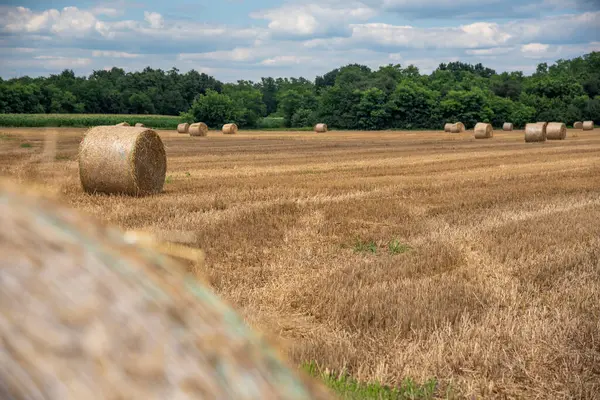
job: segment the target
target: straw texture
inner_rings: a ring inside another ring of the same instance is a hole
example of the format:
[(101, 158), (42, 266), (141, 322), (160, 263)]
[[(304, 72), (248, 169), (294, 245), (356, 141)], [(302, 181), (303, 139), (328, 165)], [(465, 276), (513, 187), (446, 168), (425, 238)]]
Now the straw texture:
[(144, 400), (173, 399), (325, 399), (330, 397), (323, 387), (284, 363), (274, 347), (247, 326), (234, 310), (220, 300), (213, 291), (185, 273), (183, 266), (151, 248), (133, 244), (117, 229), (103, 225), (66, 207), (38, 195), (24, 194), (16, 186), (0, 183), (0, 342), (0, 399), (88, 400), (113, 399)]
[(483, 139), (492, 138), (493, 136), (493, 128), (491, 124), (487, 123), (477, 123), (474, 129), (474, 135), (476, 139)]
[(452, 124), (450, 128), (450, 133), (461, 133), (465, 131), (465, 127), (463, 123), (459, 122)]
[(162, 191), (166, 174), (167, 160), (163, 142), (155, 131), (145, 128), (106, 126), (100, 126), (91, 129), (86, 133), (80, 145), (79, 154), (79, 163), (80, 179), (84, 190), (89, 193), (125, 194), (136, 196), (155, 194)]
[(547, 140), (546, 133), (546, 123), (528, 123), (525, 128), (525, 142), (543, 142)]
[(444, 126), (444, 132), (451, 132), (451, 129), (453, 124), (451, 123), (446, 123)]
[(583, 121), (582, 129), (585, 131), (589, 130), (593, 130), (594, 128), (594, 121), (585, 121), (584, 123)]
[(142, 123), (137, 123), (136, 122), (135, 127), (144, 127), (146, 126)]
[(506, 131), (512, 131), (513, 129), (513, 124), (508, 122), (505, 122), (503, 125), (503, 130)]
[(328, 127), (327, 124), (321, 123), (319, 123), (315, 125), (314, 130), (315, 132), (320, 133), (324, 133), (328, 131)]
[(222, 132), (225, 134), (235, 134), (238, 132), (238, 128), (236, 124), (232, 123), (228, 124), (225, 124), (222, 128)]
[(207, 136), (208, 131), (208, 127), (205, 123), (199, 122), (201, 123), (195, 123), (189, 126), (189, 130), (188, 131), (190, 136), (196, 136), (200, 137)]
[(565, 140), (567, 133), (567, 129), (565, 124), (563, 123), (552, 122), (547, 125), (546, 130), (546, 136), (548, 140)]
[(190, 125), (189, 123), (182, 123), (177, 126), (177, 132), (183, 134), (188, 133)]

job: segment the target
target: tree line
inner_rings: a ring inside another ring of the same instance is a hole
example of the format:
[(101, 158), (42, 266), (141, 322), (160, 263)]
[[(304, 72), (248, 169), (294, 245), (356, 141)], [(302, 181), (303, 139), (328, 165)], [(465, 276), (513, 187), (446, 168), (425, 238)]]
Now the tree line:
[(540, 63), (531, 77), (519, 72), (497, 72), (480, 64), (472, 65), (460, 62), (443, 63), (430, 74), (422, 74), (415, 66), (387, 65), (375, 70), (363, 65), (351, 64), (330, 71), (312, 81), (304, 78), (263, 78), (258, 82), (241, 80), (236, 83), (223, 83), (208, 75), (192, 70), (184, 74), (175, 68), (167, 71), (148, 67), (138, 72), (127, 72), (119, 68), (95, 71), (89, 77), (77, 77), (71, 69), (48, 77), (23, 77), (0, 81), (0, 113), (82, 113), (105, 114), (155, 114), (180, 116), (188, 121), (203, 121), (213, 128), (227, 122), (235, 122), (241, 127), (307, 127), (321, 121), (339, 129), (377, 130), (382, 129), (438, 129), (446, 122), (462, 121), (469, 128), (477, 122), (489, 122), (498, 127), (508, 120), (519, 127), (530, 121), (560, 121), (569, 124), (582, 120), (593, 120), (600, 124), (600, 52), (594, 52), (569, 60), (560, 60), (551, 65)]

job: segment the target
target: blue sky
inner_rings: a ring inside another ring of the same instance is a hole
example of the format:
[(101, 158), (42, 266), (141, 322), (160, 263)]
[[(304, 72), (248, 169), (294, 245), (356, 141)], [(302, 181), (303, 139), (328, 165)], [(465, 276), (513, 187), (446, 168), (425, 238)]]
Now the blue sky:
[(0, 1), (0, 74), (3, 78), (46, 75), (70, 68), (80, 75), (117, 65), (129, 71), (147, 67), (167, 69), (175, 67), (182, 71), (195, 69), (225, 81), (244, 79), (257, 80), (264, 76), (301, 76), (311, 79), (341, 65), (359, 63), (375, 68), (388, 64), (416, 65), (423, 72), (429, 72), (442, 62), (459, 61), (482, 64), (500, 71), (520, 70), (531, 74), (539, 62), (552, 62), (560, 58), (572, 58), (594, 50), (600, 51), (600, 0), (253, 0), (171, 0), (167, 2), (154, 0), (53, 0), (42, 2), (36, 0)]

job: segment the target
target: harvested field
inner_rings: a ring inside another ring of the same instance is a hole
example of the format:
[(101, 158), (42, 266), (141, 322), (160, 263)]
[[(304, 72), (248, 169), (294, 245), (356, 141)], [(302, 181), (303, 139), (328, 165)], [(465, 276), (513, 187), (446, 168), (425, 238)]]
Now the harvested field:
[[(230, 136), (212, 131), (200, 143), (174, 131), (159, 131), (169, 158), (164, 194), (142, 198), (85, 194), (78, 183), (77, 151), (84, 129), (0, 128), (0, 174), (51, 188), (70, 205), (126, 229), (146, 229), (162, 235), (174, 231), (193, 232), (197, 238), (193, 244), (206, 250), (206, 270), (194, 272), (205, 275), (218, 292), (244, 315), (248, 322), (280, 340), (294, 364), (311, 361), (335, 371), (346, 370), (361, 381), (378, 381), (393, 385), (410, 376), (420, 383), (436, 377), (441, 398), (450, 393), (458, 397), (515, 398), (594, 398), (600, 391), (600, 175), (600, 135), (595, 131), (569, 130), (566, 140), (532, 144), (523, 142), (524, 131), (497, 132), (493, 140), (475, 140), (471, 131), (450, 135), (441, 131), (433, 132), (245, 132)], [(57, 137), (57, 145), (44, 147), (45, 137)]]

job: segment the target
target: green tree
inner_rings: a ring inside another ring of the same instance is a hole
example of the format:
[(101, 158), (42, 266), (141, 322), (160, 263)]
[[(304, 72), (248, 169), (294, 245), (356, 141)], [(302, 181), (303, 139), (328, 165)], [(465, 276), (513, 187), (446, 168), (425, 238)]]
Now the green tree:
[(205, 94), (199, 95), (192, 105), (188, 113), (193, 118), (195, 122), (204, 122), (210, 127), (217, 128), (227, 123), (235, 122), (236, 116), (236, 109), (233, 100), (225, 94), (222, 94), (210, 89), (208, 89)]
[(154, 106), (149, 96), (144, 93), (133, 93), (129, 98), (129, 103), (132, 113), (139, 114), (154, 114), (155, 112)]
[(260, 90), (254, 87), (251, 82), (241, 81), (236, 84), (226, 84), (223, 88), (223, 93), (230, 97), (235, 106), (235, 110), (234, 114), (238, 125), (242, 127), (256, 127), (259, 119), (265, 115), (266, 111), (266, 107), (262, 100), (263, 95)]
[(387, 98), (385, 94), (381, 89), (375, 88), (370, 88), (360, 93), (360, 100), (356, 107), (357, 125), (359, 129), (372, 130), (378, 130), (383, 129), (388, 126), (390, 115), (387, 106)]

